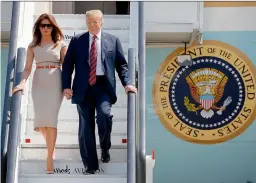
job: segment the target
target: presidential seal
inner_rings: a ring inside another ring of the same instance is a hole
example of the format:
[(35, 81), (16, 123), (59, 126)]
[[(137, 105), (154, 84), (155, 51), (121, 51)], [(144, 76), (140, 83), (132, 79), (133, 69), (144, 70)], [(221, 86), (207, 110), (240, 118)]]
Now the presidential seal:
[(183, 139), (190, 142), (204, 144), (211, 144), (223, 142), (233, 138), (237, 136), (247, 129), (251, 123), (255, 120), (256, 112), (256, 74), (255, 67), (246, 55), (236, 48), (223, 42), (207, 40), (203, 42), (203, 45), (198, 45), (192, 46), (187, 49), (187, 53), (192, 57), (193, 61), (191, 66), (178, 66), (177, 56), (184, 52), (183, 48), (177, 49), (169, 55), (167, 57), (160, 66), (154, 80), (153, 91), (153, 101), (155, 110), (161, 122), (170, 132)]

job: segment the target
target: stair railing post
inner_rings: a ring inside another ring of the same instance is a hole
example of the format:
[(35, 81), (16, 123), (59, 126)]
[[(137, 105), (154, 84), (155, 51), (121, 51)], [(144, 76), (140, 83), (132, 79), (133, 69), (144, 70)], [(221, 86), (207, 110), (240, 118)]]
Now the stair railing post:
[(8, 60), (6, 78), (5, 88), (4, 101), (3, 112), (2, 116), (1, 129), (1, 180), (4, 183), (6, 182), (7, 152), (8, 140), (9, 134), (10, 114), (11, 92), (13, 85), (13, 74), (15, 65), (16, 53), (17, 49), (18, 31), (19, 24), (20, 4), (21, 2), (17, 1), (13, 1), (12, 4), (12, 16), (11, 20), (10, 39), (9, 45)]
[(139, 88), (138, 92), (139, 91), (138, 95), (139, 99), (139, 122), (138, 134), (139, 138), (138, 145), (138, 157), (137, 155), (139, 165), (138, 166), (138, 183), (146, 183), (146, 127), (145, 116), (146, 106), (145, 108), (146, 102), (146, 92), (145, 79), (146, 81), (145, 72), (146, 67), (145, 63), (146, 45), (145, 30), (144, 7), (144, 3), (143, 1), (139, 1), (138, 11), (139, 13), (139, 17), (138, 15), (139, 20), (138, 25), (139, 23), (138, 30), (138, 52), (139, 70), (138, 74), (139, 82), (138, 81)]
[[(11, 104), (11, 111), (12, 111), (11, 115), (10, 124), (10, 128), (8, 144), (8, 152), (12, 152), (8, 154), (7, 161), (7, 168), (6, 183), (12, 183), (17, 182), (18, 175), (19, 171), (18, 170), (18, 155), (20, 139), (21, 123), (21, 107), (22, 91), (20, 91), (15, 93), (12, 97)], [(17, 59), (15, 71), (15, 77), (14, 84), (16, 85), (21, 82), (24, 64), (26, 56), (26, 52), (25, 48), (19, 48), (17, 54)]]
[[(128, 138), (127, 147), (128, 151), (127, 152), (127, 183), (136, 183), (136, 137), (135, 133), (136, 119), (136, 94), (129, 91), (128, 96), (128, 104), (127, 117), (128, 117), (127, 124), (127, 140)], [(128, 53), (128, 63), (130, 78), (133, 85), (135, 86), (135, 51), (133, 48), (129, 48)]]

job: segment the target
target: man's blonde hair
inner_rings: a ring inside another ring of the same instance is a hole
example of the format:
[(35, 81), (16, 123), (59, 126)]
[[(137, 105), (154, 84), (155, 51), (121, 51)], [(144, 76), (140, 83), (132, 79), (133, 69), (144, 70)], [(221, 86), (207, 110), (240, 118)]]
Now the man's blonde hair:
[(101, 26), (103, 26), (103, 12), (102, 14), (101, 10), (90, 10), (86, 12), (86, 18), (89, 17), (98, 17), (96, 16), (100, 17), (101, 21)]
[(103, 18), (103, 13), (99, 10), (88, 10), (90, 11), (86, 11), (86, 17), (92, 17), (99, 16), (102, 20)]

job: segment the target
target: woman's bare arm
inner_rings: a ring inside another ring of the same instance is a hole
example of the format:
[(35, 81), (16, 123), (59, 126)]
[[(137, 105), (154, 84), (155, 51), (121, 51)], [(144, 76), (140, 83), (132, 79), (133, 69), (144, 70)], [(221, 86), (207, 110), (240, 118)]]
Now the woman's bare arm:
[(30, 47), (32, 46), (28, 46), (27, 53), (26, 64), (24, 70), (22, 74), (22, 79), (20, 83), (16, 86), (13, 88), (12, 93), (12, 94), (16, 93), (16, 92), (24, 89), (25, 83), (29, 76), (31, 72), (32, 68), (32, 66), (34, 58), (34, 53), (32, 48)]
[(64, 59), (67, 51), (67, 46), (66, 46), (62, 47), (62, 48), (60, 52), (60, 56), (61, 62), (62, 65), (64, 63)]
[(22, 78), (21, 83), (25, 83), (29, 76), (31, 72), (34, 58), (34, 54), (33, 50), (31, 46), (28, 46), (27, 52), (27, 56), (26, 63), (24, 70), (22, 74)]

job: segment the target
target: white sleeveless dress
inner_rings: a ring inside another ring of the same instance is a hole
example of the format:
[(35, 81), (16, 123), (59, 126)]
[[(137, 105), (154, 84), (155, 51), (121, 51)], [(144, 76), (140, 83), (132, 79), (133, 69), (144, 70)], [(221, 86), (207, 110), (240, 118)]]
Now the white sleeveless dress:
[[(32, 97), (34, 109), (34, 130), (37, 131), (39, 127), (50, 127), (57, 128), (58, 116), (61, 104), (63, 100), (63, 94), (61, 84), (61, 69), (57, 68), (40, 68), (35, 70), (33, 77), (32, 86)], [(61, 41), (55, 48), (53, 44), (48, 44), (42, 47), (38, 46), (34, 47), (34, 56), (37, 66), (46, 65), (56, 65), (60, 66), (61, 62), (60, 57), (60, 52), (62, 48), (66, 46), (65, 41)]]

